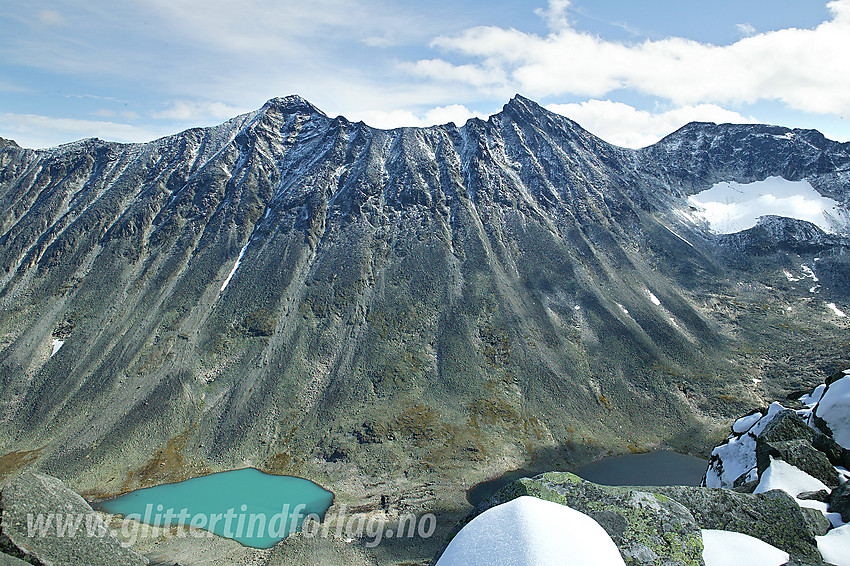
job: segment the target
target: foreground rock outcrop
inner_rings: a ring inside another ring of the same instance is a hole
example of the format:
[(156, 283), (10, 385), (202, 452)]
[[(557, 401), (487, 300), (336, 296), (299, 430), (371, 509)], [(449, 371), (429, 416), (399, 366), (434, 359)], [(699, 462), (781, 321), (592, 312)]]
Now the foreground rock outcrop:
[(672, 486), (613, 487), (594, 484), (570, 473), (551, 472), (515, 481), (478, 506), (469, 520), (516, 498), (530, 496), (567, 506), (592, 518), (608, 533), (627, 565), (654, 566), (704, 565), (704, 540), (707, 532), (722, 545), (744, 535), (760, 545), (766, 542), (774, 556), (785, 556), (794, 565), (834, 564), (845, 566), (850, 558), (850, 498), (850, 474), (846, 467), (850, 454), (843, 442), (850, 432), (850, 371), (845, 371), (796, 401), (797, 410), (775, 403), (765, 410), (755, 411), (735, 421), (730, 436), (714, 450), (702, 487)]
[(0, 524), (0, 552), (32, 564), (48, 566), (143, 566), (148, 564), (148, 560), (132, 549), (122, 546), (104, 522), (80, 496), (66, 487), (60, 480), (41, 474), (25, 472), (6, 485), (0, 495), (0, 510), (2, 517)]

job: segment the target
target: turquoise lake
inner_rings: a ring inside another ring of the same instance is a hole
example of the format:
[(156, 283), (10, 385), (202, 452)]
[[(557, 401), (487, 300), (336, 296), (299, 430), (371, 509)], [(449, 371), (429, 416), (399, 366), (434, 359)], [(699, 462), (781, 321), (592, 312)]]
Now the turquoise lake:
[(298, 477), (267, 474), (252, 467), (202, 476), (177, 483), (160, 485), (131, 492), (117, 498), (96, 504), (98, 508), (111, 514), (133, 519), (153, 526), (183, 525), (190, 529), (189, 536), (202, 536), (201, 531), (209, 531), (255, 548), (269, 548), (300, 527), (307, 515), (314, 514), (321, 520), (333, 501), (334, 494), (311, 481)]

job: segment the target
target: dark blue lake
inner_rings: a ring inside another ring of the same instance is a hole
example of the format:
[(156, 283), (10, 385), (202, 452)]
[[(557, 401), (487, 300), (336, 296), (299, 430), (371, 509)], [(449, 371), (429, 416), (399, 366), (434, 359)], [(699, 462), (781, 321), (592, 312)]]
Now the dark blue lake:
[[(605, 485), (679, 485), (698, 486), (708, 465), (707, 460), (666, 450), (658, 450), (643, 454), (630, 454), (605, 458), (575, 470), (568, 470), (589, 481)], [(497, 478), (480, 483), (468, 490), (467, 499), (470, 504), (475, 505), (495, 494), (501, 488), (521, 478), (534, 476), (544, 472), (555, 471), (551, 465), (542, 464), (542, 466), (519, 469), (510, 471)]]

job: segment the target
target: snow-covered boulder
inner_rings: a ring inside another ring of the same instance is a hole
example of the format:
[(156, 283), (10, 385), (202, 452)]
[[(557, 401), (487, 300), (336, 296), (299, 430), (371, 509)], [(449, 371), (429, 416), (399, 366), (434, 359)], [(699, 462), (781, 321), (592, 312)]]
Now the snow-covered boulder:
[(796, 467), (782, 460), (772, 460), (769, 466), (761, 476), (754, 493), (765, 493), (772, 490), (778, 489), (788, 493), (791, 497), (796, 498), (802, 493), (806, 492), (831, 491), (824, 483)]
[(634, 488), (606, 486), (586, 481), (571, 473), (549, 472), (530, 478), (523, 478), (507, 486), (482, 505), (477, 511), (526, 496), (532, 496), (575, 509), (594, 519), (609, 535), (627, 563), (634, 566), (680, 566), (684, 564), (698, 564), (702, 553), (700, 528), (686, 507), (668, 497), (648, 492), (639, 487)]
[(840, 446), (850, 451), (850, 376), (846, 371), (844, 377), (831, 382), (825, 389), (820, 399), (812, 412), (812, 424), (831, 436)]
[(831, 467), (850, 465), (850, 376), (850, 370), (845, 370), (844, 376), (826, 385), (821, 385), (799, 399), (805, 408), (792, 410), (777, 402), (772, 403), (766, 410), (757, 410), (738, 419), (733, 423), (731, 434), (719, 445), (713, 449), (703, 485), (709, 487), (733, 488), (746, 484), (754, 485), (768, 464), (769, 457), (785, 459), (833, 487), (837, 486), (838, 480)]
[(525, 496), (491, 508), (475, 518), (456, 534), (438, 561), (437, 566), (623, 566), (624, 562), (616, 546), (603, 528), (589, 516), (568, 507), (533, 497)]
[(698, 527), (702, 529), (738, 532), (761, 540), (788, 553), (799, 560), (819, 561), (815, 534), (813, 530), (806, 510), (800, 507), (793, 497), (780, 490), (773, 490), (766, 493), (752, 494), (726, 489), (710, 489), (687, 486), (664, 486), (644, 488), (682, 504), (691, 512)]
[(703, 486), (717, 488), (722, 487), (729, 488), (758, 479), (756, 451), (757, 438), (777, 414), (786, 409), (779, 403), (772, 403), (766, 412), (759, 411), (740, 418), (733, 425), (733, 432), (724, 442), (713, 449), (706, 475), (703, 481)]

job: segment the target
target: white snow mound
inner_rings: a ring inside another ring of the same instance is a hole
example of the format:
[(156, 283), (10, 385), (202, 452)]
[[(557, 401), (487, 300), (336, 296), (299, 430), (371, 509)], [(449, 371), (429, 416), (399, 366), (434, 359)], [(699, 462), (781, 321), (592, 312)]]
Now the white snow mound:
[(789, 555), (783, 551), (769, 544), (750, 536), (735, 532), (716, 530), (702, 530), (702, 535), (704, 547), (703, 558), (706, 566), (731, 566), (736, 565), (759, 566), (781, 566), (789, 560)]
[(850, 523), (836, 528), (830, 531), (825, 535), (816, 537), (818, 549), (825, 561), (836, 566), (850, 566)]
[(595, 520), (580, 512), (565, 506), (529, 496), (524, 496), (485, 511), (460, 530), (450, 543), (439, 560), (436, 566), (624, 566), (624, 562), (617, 548), (606, 532)]

